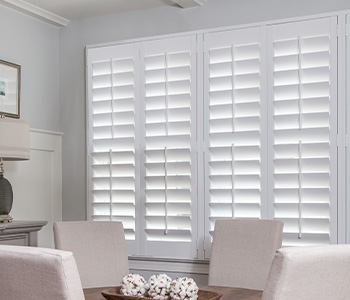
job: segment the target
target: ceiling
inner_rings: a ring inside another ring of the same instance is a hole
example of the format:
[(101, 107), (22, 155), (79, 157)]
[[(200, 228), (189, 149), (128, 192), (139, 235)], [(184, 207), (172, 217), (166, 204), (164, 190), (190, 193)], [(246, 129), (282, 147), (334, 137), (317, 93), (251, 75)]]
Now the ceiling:
[(98, 16), (128, 11), (144, 9), (167, 5), (175, 5), (171, 0), (25, 0), (29, 3), (44, 9), (69, 20), (71, 20), (89, 17)]
[(0, 3), (11, 7), (17, 10), (33, 16), (58, 26), (66, 26), (70, 20), (74, 20), (83, 18), (99, 16), (123, 12), (153, 8), (164, 6), (175, 6), (179, 9), (201, 5), (207, 0), (24, 0), (0, 0)]

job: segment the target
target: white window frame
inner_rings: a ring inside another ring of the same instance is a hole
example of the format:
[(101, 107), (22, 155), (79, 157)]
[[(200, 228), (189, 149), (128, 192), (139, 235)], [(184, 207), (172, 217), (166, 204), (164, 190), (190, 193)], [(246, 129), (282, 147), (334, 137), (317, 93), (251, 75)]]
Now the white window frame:
[[(346, 181), (349, 176), (350, 169), (349, 148), (349, 139), (346, 133), (350, 132), (350, 122), (346, 120), (350, 117), (350, 105), (347, 105), (347, 100), (350, 100), (350, 89), (346, 87), (350, 85), (350, 40), (349, 36), (350, 32), (350, 14), (347, 10), (342, 12), (327, 13), (314, 16), (293, 18), (271, 22), (271, 21), (261, 23), (192, 32), (187, 34), (197, 35), (197, 61), (199, 62), (203, 61), (203, 49), (205, 42), (204, 35), (213, 32), (217, 32), (229, 30), (238, 30), (258, 26), (262, 27), (263, 36), (266, 32), (266, 26), (329, 17), (338, 17), (337, 33), (338, 39), (337, 47), (338, 67), (337, 126), (337, 136), (330, 136), (337, 145), (338, 149), (337, 190), (331, 192), (336, 194), (336, 206), (332, 211), (332, 215), (338, 214), (338, 219), (332, 230), (332, 243), (350, 243), (350, 230), (347, 230), (350, 214), (350, 197), (349, 186)], [(204, 123), (204, 105), (200, 99), (204, 98), (204, 88), (202, 80), (198, 80), (197, 85), (197, 130), (196, 149), (192, 150), (196, 152), (196, 159), (198, 163), (195, 167), (197, 171), (197, 199), (204, 199), (204, 187), (200, 187), (200, 182), (205, 182), (205, 135), (203, 123)], [(204, 224), (206, 207), (204, 201), (197, 201), (197, 238), (195, 242), (198, 255), (197, 259), (202, 260), (208, 257), (204, 254), (205, 248), (209, 247), (208, 240), (204, 239), (205, 233)], [(121, 45), (127, 43), (142, 42), (150, 40), (181, 36), (183, 34), (173, 34), (149, 39), (143, 38), (116, 43), (100, 45), (92, 45), (87, 47), (87, 51), (91, 48), (114, 45)], [(270, 219), (273, 215), (269, 204), (270, 200), (262, 205), (261, 216)], [(89, 142), (87, 142), (87, 186), (89, 195)], [(203, 64), (197, 63), (197, 69), (198, 77), (202, 77), (203, 71)], [(87, 219), (90, 220), (90, 216), (91, 210), (88, 196), (87, 205)], [(262, 55), (267, 56), (266, 40), (262, 41), (263, 48)], [(261, 125), (262, 132), (267, 130), (267, 119)], [(267, 59), (262, 61), (262, 69), (267, 70)], [(136, 204), (139, 217), (143, 217), (140, 214), (140, 204)], [(91, 121), (87, 104), (87, 122)], [(266, 111), (261, 113), (267, 114), (268, 107), (263, 106)], [(264, 84), (267, 84), (267, 76), (264, 76)], [(267, 171), (267, 162), (262, 168)], [(89, 130), (87, 130), (87, 140), (89, 140)], [(140, 156), (136, 156), (136, 161), (140, 161)], [(87, 82), (89, 82), (88, 73), (87, 71)], [(139, 103), (135, 109), (139, 110)], [(267, 151), (261, 155), (267, 155)], [(87, 86), (87, 96), (89, 92)], [(137, 142), (137, 147), (141, 147)], [(265, 179), (265, 184), (269, 181)], [(265, 193), (267, 198), (267, 191)]]

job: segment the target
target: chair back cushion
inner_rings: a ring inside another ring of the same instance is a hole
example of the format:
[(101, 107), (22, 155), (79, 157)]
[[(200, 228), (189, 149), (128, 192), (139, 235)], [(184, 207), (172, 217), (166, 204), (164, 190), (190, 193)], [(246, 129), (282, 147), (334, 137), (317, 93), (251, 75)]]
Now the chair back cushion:
[(332, 300), (330, 299), (343, 300), (350, 299), (350, 245), (326, 245), (328, 246), (310, 247), (294, 247), (281, 249), (277, 252), (272, 265), (265, 290), (263, 294), (263, 300)]
[(0, 245), (0, 299), (13, 300), (25, 299), (30, 300), (48, 299), (53, 300), (83, 300), (84, 297), (81, 283), (75, 260), (71, 252), (43, 248)]
[(209, 285), (227, 286), (234, 287), (262, 290), (265, 286), (267, 278), (276, 250), (281, 247), (282, 239), (283, 222), (270, 220), (243, 220), (236, 219), (232, 220), (217, 220), (215, 225), (209, 271)]
[(54, 235), (55, 245), (57, 249), (72, 251), (76, 260), (82, 283), (83, 288), (114, 286), (120, 285), (123, 276), (129, 273), (128, 262), (128, 257), (125, 239), (123, 226), (121, 222), (102, 222), (80, 221), (76, 222), (56, 222), (54, 225)]

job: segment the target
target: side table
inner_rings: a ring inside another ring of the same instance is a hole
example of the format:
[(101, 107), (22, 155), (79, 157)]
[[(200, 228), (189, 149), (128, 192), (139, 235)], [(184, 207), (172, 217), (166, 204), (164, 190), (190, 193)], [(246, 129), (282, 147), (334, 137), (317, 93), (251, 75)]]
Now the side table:
[(47, 224), (47, 221), (15, 221), (8, 223), (0, 223), (0, 245), (7, 245), (28, 246), (32, 246), (36, 247), (38, 244), (38, 232), (43, 226)]

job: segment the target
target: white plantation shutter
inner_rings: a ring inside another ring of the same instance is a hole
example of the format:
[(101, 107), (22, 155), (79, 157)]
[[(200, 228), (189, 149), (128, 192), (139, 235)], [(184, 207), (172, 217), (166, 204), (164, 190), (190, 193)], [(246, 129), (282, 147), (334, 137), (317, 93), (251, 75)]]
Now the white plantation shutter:
[[(344, 170), (336, 167), (346, 158), (343, 151), (344, 122), (341, 101), (338, 112), (338, 90), (343, 88), (342, 82), (338, 85), (338, 54), (343, 62), (345, 39), (341, 34), (346, 18), (348, 34), (350, 17), (343, 14), (340, 19), (339, 46), (337, 42), (337, 17), (321, 18), (304, 21), (170, 37), (154, 38), (133, 43), (87, 49), (88, 189), (88, 219), (98, 221), (102, 220), (123, 221), (130, 255), (192, 259), (209, 258), (215, 220), (236, 218), (275, 219), (285, 221), (283, 244), (287, 246), (337, 243), (337, 236), (348, 235), (341, 232), (345, 214), (341, 210), (345, 206), (343, 180), (338, 187), (338, 176), (342, 177)], [(346, 36), (346, 61), (349, 61), (350, 38)], [(344, 77), (344, 68), (339, 68), (340, 80)], [(347, 62), (347, 82), (350, 77), (350, 68)], [(350, 164), (347, 158), (347, 175), (350, 168)], [(340, 90), (340, 102), (345, 91)], [(350, 122), (346, 121), (348, 133)]]
[(138, 93), (135, 87), (138, 82), (137, 58), (139, 49), (136, 45), (120, 45), (115, 47), (88, 49), (88, 62), (89, 132), (89, 189), (90, 205), (88, 218), (97, 221), (122, 221), (124, 226), (130, 254), (135, 253), (136, 241), (136, 229), (137, 225), (136, 216), (136, 160), (135, 155), (136, 151), (135, 140), (137, 136), (135, 125), (137, 121), (135, 117), (135, 104)]
[(204, 82), (206, 131), (205, 129), (206, 145), (206, 204), (205, 208), (206, 228), (206, 257), (209, 257), (211, 236), (214, 229), (215, 221), (222, 218), (261, 218), (261, 146), (261, 98), (262, 92), (261, 69), (261, 29), (255, 28), (209, 34), (205, 35), (204, 63)]
[(141, 185), (143, 203), (142, 208), (142, 228), (145, 234), (142, 235), (141, 252), (144, 255), (186, 258), (192, 258), (196, 257), (195, 246), (197, 220), (196, 215), (195, 160), (195, 131), (196, 97), (195, 93), (196, 83), (195, 77), (196, 67), (196, 40), (193, 36), (159, 40), (147, 42), (141, 45), (141, 90), (142, 104), (143, 144), (142, 174)]
[(270, 88), (269, 92), (270, 110), (270, 161), (270, 189), (269, 197), (272, 201), (271, 211), (274, 218), (284, 221), (284, 238), (283, 242), (285, 246), (296, 245), (325, 244), (337, 241), (336, 230), (337, 223), (336, 160), (337, 108), (336, 18), (322, 19), (271, 26), (268, 32), (270, 39), (269, 64), (270, 68), (269, 77)]

